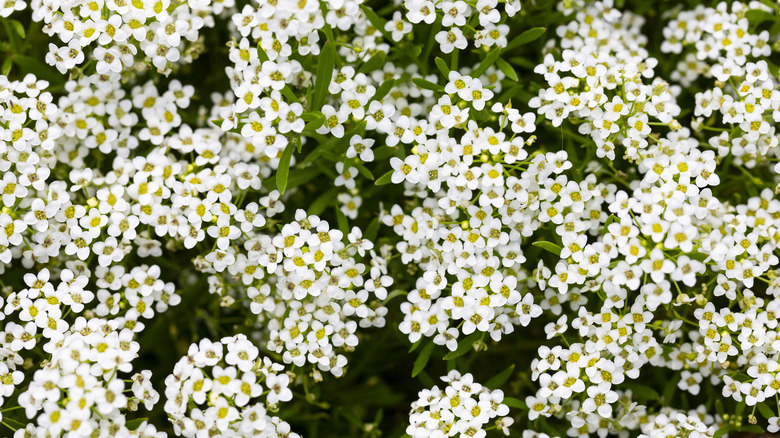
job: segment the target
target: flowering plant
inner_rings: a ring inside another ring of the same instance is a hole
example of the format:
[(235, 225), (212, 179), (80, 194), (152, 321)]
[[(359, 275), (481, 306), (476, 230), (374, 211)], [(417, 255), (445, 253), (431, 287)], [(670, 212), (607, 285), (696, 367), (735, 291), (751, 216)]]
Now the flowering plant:
[(709, 6), (692, 1), (553, 0), (10, 0), (0, 5), (0, 427), (8, 437), (381, 437), (712, 437), (780, 430), (780, 199), (780, 90), (780, 4), (771, 0), (722, 2)]

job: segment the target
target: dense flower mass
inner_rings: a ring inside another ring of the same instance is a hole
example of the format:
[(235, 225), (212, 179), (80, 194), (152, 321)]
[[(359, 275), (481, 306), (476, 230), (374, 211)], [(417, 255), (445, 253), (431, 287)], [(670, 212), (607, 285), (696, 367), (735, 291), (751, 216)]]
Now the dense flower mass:
[(780, 430), (780, 143), (780, 59), (780, 3), (766, 0), (749, 2), (542, 0), (9, 0), (0, 7), (0, 437), (396, 437), (713, 437)]

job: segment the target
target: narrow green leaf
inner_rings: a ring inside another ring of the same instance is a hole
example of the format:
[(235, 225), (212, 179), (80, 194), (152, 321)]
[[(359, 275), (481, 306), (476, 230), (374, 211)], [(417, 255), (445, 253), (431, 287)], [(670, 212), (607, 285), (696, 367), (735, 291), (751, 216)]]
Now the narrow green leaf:
[(299, 98), (298, 97), (292, 90), (289, 85), (285, 85), (282, 89), (282, 94), (291, 102), (299, 102)]
[(450, 71), (450, 70), (446, 63), (442, 58), (438, 57), (435, 58), (435, 63), (440, 72), (444, 78), (448, 78)]
[(421, 88), (430, 90), (438, 92), (443, 92), (444, 89), (443, 86), (435, 84), (422, 78), (417, 77), (412, 79), (412, 82), (416, 85)]
[(359, 163), (355, 163), (355, 168), (356, 166), (361, 175), (365, 176), (364, 177), (373, 181), (375, 179), (373, 175), (368, 168), (367, 168), (363, 165)]
[(715, 404), (716, 413), (717, 413), (722, 416), (725, 412), (722, 401), (720, 399), (716, 399)]
[(25, 38), (26, 34), (24, 27), (20, 22), (14, 19), (11, 19), (10, 22), (17, 34), (23, 39)]
[(742, 418), (743, 413), (746, 407), (746, 403), (743, 399), (743, 401), (739, 402), (736, 408), (735, 412), (735, 416), (738, 418)]
[(488, 53), (484, 60), (480, 64), (478, 68), (473, 72), (469, 75), (475, 78), (478, 78), (487, 71), (488, 68), (494, 64), (499, 57), (501, 52), (501, 48), (496, 47)]
[(602, 230), (602, 235), (603, 235), (607, 234), (609, 225), (610, 225), (615, 222), (618, 218), (614, 214), (610, 214), (606, 220)]
[(497, 389), (507, 382), (511, 376), (515, 368), (514, 364), (510, 365), (510, 366), (500, 373), (488, 380), (484, 385), (485, 386), (492, 389)]
[(377, 89), (371, 100), (381, 100), (390, 92), (392, 88), (395, 84), (395, 79), (390, 79), (383, 82)]
[(2, 67), (0, 70), (0, 74), (7, 76), (9, 73), (12, 67), (12, 59), (14, 59), (10, 56), (3, 61)]
[(391, 291), (388, 295), (383, 301), (383, 305), (387, 304), (389, 302), (393, 299), (399, 296), (403, 296), (407, 295), (407, 292), (399, 289), (398, 289)]
[(318, 215), (322, 213), (326, 208), (330, 206), (331, 202), (335, 199), (338, 193), (338, 189), (336, 187), (332, 187), (321, 195), (313, 202), (311, 204), (308, 209), (308, 213), (311, 215)]
[(533, 245), (543, 249), (556, 255), (560, 255), (561, 251), (562, 251), (562, 247), (551, 242), (545, 241), (538, 241), (533, 243)]
[(302, 113), (300, 117), (301, 117), (304, 121), (309, 122), (316, 119), (320, 117), (322, 117), (322, 113), (318, 111), (309, 111), (311, 112), (306, 112)]
[(733, 426), (727, 425), (725, 425), (719, 429), (713, 434), (713, 438), (718, 438), (728, 433), (733, 430)]
[(510, 79), (514, 81), (518, 81), (518, 77), (515, 71), (509, 63), (500, 58), (496, 61), (500, 70)]
[(284, 194), (287, 187), (291, 159), (292, 155), (295, 145), (292, 141), (286, 147), (281, 157), (277, 171), (276, 177), (277, 189), (279, 190), (280, 194)]
[(748, 20), (751, 27), (751, 29), (755, 29), (758, 25), (764, 21), (771, 20), (775, 19), (773, 15), (767, 12), (760, 10), (756, 9), (752, 9), (745, 12), (745, 16)]
[(762, 416), (766, 419), (773, 418), (771, 417), (777, 416), (777, 413), (773, 412), (773, 411), (769, 406), (767, 403), (757, 403), (757, 407)]
[[(423, 53), (422, 58), (424, 60), (428, 60), (432, 50), (434, 46), (438, 46), (435, 40), (435, 36), (439, 33), (442, 27), (441, 19), (437, 17), (431, 27), (427, 28), (428, 36)], [(428, 63), (426, 61), (423, 65), (423, 70), (424, 74), (427, 74)]]
[(677, 384), (680, 378), (680, 372), (677, 372), (672, 378), (668, 379), (665, 385), (664, 390), (662, 394), (662, 400), (665, 405), (670, 405), (674, 394), (677, 388)]
[(13, 61), (21, 69), (23, 74), (30, 73), (34, 73), (39, 79), (43, 79), (49, 81), (51, 85), (59, 85), (65, 83), (66, 77), (46, 64), (34, 58), (25, 55), (15, 54)]
[(463, 339), (459, 340), (458, 348), (454, 351), (449, 352), (448, 354), (444, 356), (443, 360), (450, 360), (455, 359), (467, 353), (471, 348), (474, 343), (481, 338), (484, 333), (477, 331)]
[(635, 394), (641, 397), (647, 401), (660, 401), (661, 397), (656, 390), (648, 386), (637, 383), (632, 382), (626, 386)]
[(335, 208), (339, 230), (343, 233), (343, 238), (346, 239), (346, 237), (349, 233), (349, 228), (348, 221), (346, 217), (339, 207), (335, 207)]
[(511, 397), (506, 397), (503, 399), (503, 403), (505, 404), (509, 407), (515, 408), (523, 410), (527, 410), (528, 408), (525, 402), (519, 399)]
[(412, 377), (416, 377), (419, 373), (423, 371), (429, 360), (435, 344), (432, 342), (430, 340), (420, 352), (416, 360), (415, 360), (412, 372)]
[(125, 425), (129, 430), (136, 430), (143, 422), (148, 421), (148, 418), (138, 418), (127, 421)]
[(335, 54), (335, 50), (332, 42), (328, 41), (324, 45), (321, 51), (317, 68), (316, 81), (312, 101), (312, 110), (320, 110), (328, 93), (328, 88), (332, 78), (334, 66)]
[(2, 421), (7, 423), (12, 426), (18, 429), (24, 429), (26, 425), (17, 420), (10, 417), (7, 417), (5, 415)]
[(543, 35), (547, 28), (537, 27), (527, 30), (509, 42), (505, 49), (507, 51), (528, 43), (533, 41), (537, 39)]
[(748, 425), (743, 425), (737, 429), (740, 432), (747, 432), (756, 434), (764, 432), (763, 428), (757, 425), (753, 425), (747, 424)]
[(304, 127), (303, 132), (315, 132), (319, 127), (323, 125), (325, 121), (325, 117), (321, 114), (320, 113), (317, 117), (307, 123)]
[(382, 186), (380, 185), (385, 185), (391, 183), (392, 175), (394, 171), (395, 170), (390, 170), (375, 181), (375, 185)]
[(386, 21), (378, 16), (372, 9), (365, 5), (360, 5), (367, 18), (376, 29), (383, 35), (386, 40), (390, 42), (394, 42), (391, 35), (385, 28)]
[[(322, 30), (325, 34), (328, 41), (335, 41), (333, 33), (332, 28), (328, 22), (326, 21), (324, 26)], [(328, 12), (328, 8), (326, 2), (320, 2), (320, 9), (324, 17)]]
[(366, 229), (364, 233), (364, 238), (368, 240), (374, 242), (378, 234), (379, 227), (380, 223), (378, 217), (373, 219)]
[(375, 150), (374, 154), (374, 158), (376, 162), (382, 161), (394, 155), (395, 151), (392, 147), (386, 146), (381, 146)]
[(257, 52), (259, 60), (261, 63), (269, 60), (269, 59), (266, 53), (262, 47), (260, 43), (258, 43), (257, 48)]
[(384, 52), (378, 52), (364, 63), (357, 71), (357, 73), (369, 73), (380, 68), (384, 66), (386, 60)]

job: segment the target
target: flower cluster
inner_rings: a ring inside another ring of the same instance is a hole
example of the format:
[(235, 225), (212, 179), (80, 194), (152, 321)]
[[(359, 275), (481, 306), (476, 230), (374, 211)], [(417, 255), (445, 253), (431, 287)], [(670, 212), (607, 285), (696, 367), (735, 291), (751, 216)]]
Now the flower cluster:
[[(296, 437), (299, 418), (329, 418), (335, 434), (377, 437), (389, 421), (412, 437), (519, 435), (524, 438), (562, 436), (715, 437), (731, 431), (763, 429), (778, 431), (780, 378), (780, 171), (777, 124), (780, 119), (780, 73), (771, 56), (780, 39), (780, 9), (767, 1), (679, 7), (647, 19), (645, 2), (601, 0), (398, 0), (390, 2), (355, 0), (248, 1), (216, 0), (10, 0), (0, 7), (3, 61), (0, 85), (0, 426), (21, 437), (77, 436)], [(419, 352), (412, 371), (425, 385), (410, 411), (367, 420), (373, 408), (394, 409), (409, 388), (354, 359), (397, 364), (410, 342)], [(372, 403), (351, 403), (349, 392), (321, 390), (362, 381)], [(446, 388), (435, 387), (428, 374), (447, 361)], [(482, 385), (473, 381), (496, 366), (506, 370)], [(200, 78), (200, 68), (223, 79)]]
[(278, 403), (291, 400), (292, 394), (289, 388), (290, 375), (282, 372), (284, 368), (265, 357), (260, 357), (258, 349), (245, 336), (238, 335), (213, 342), (207, 339), (191, 345), (186, 356), (179, 360), (174, 367), (172, 374), (166, 377), (166, 396), (165, 411), (171, 417), (176, 435), (193, 438), (203, 436), (238, 437), (243, 436), (300, 438), (297, 434), (290, 432), (290, 426), (278, 417), (269, 415), (278, 408)]
[(507, 416), (509, 409), (503, 402), (504, 396), (502, 390), (491, 390), (474, 381), (472, 374), (462, 374), (454, 370), (441, 378), (448, 385), (442, 389), (437, 386), (419, 392), (419, 399), (412, 403), (409, 425), (405, 433), (414, 438), (461, 436), (481, 438), (486, 436), (485, 426), (494, 422), (494, 427), (509, 435), (508, 429), (513, 423), (513, 419)]
[[(45, 339), (51, 337), (42, 349), (51, 355), (51, 360), (34, 373), (26, 389), (19, 394), (19, 406), (23, 408), (27, 418), (34, 421), (18, 431), (16, 436), (106, 436), (113, 433), (130, 436), (162, 438), (167, 435), (145, 421), (132, 431), (128, 429), (123, 409), (136, 409), (141, 404), (150, 410), (159, 399), (159, 395), (150, 385), (151, 372), (145, 371), (134, 374), (130, 380), (122, 379), (133, 371), (132, 361), (138, 354), (139, 345), (134, 339), (134, 334), (130, 329), (122, 328), (117, 320), (87, 319), (80, 317), (66, 330), (52, 337), (53, 327), (43, 329)], [(36, 342), (36, 324), (29, 322), (23, 326), (12, 323), (7, 324), (4, 339), (12, 339), (7, 350), (10, 358), (20, 358), (20, 351), (34, 349)], [(23, 372), (15, 371), (2, 379), (11, 387), (3, 389), (9, 395), (15, 385), (21, 384)], [(10, 362), (14, 367), (22, 364)]]
[[(556, 60), (552, 52), (546, 55), (543, 63), (534, 70), (543, 75), (550, 88), (541, 89), (537, 97), (530, 100), (529, 105), (534, 108), (555, 126), (560, 126), (564, 119), (568, 122), (582, 121), (577, 131), (582, 134), (589, 134), (597, 147), (596, 157), (615, 160), (615, 144), (620, 142), (625, 148), (624, 156), (631, 160), (639, 159), (639, 150), (646, 148), (651, 137), (651, 119), (663, 124), (671, 123), (681, 111), (673, 96), (678, 92), (661, 79), (653, 76), (657, 60), (649, 56), (645, 48), (646, 38), (640, 31), (643, 24), (643, 18), (627, 12), (622, 14), (603, 3), (595, 2), (576, 14), (576, 19), (558, 28), (556, 33), (562, 38), (547, 49), (560, 51), (561, 60)], [(649, 84), (644, 83), (644, 79), (652, 79)]]
[(122, 73), (137, 68), (144, 69), (147, 65), (154, 66), (158, 72), (170, 72), (173, 65), (181, 60), (190, 61), (203, 50), (202, 41), (198, 44), (199, 32), (204, 26), (213, 26), (214, 20), (213, 15), (220, 12), (208, 1), (132, 0), (94, 0), (68, 1), (34, 0), (31, 5), (33, 20), (44, 23), (44, 32), (51, 36), (57, 36), (61, 45), (50, 43), (46, 61), (63, 73), (78, 67), (83, 70), (85, 61), (95, 62), (95, 73), (117, 81)]
[(714, 76), (718, 81), (726, 82), (730, 76), (740, 76), (748, 60), (768, 56), (771, 52), (769, 41), (769, 32), (751, 33), (748, 20), (745, 15), (750, 10), (766, 12), (771, 10), (760, 1), (752, 1), (748, 3), (735, 2), (730, 5), (722, 1), (714, 8), (701, 5), (692, 10), (680, 11), (663, 29), (664, 40), (660, 50), (665, 53), (684, 54), (684, 59), (680, 61), (671, 76), (672, 80), (677, 81), (684, 86), (690, 86), (700, 75), (709, 78)]
[(393, 284), (381, 257), (373, 257), (369, 266), (362, 262), (367, 254), (373, 254), (372, 243), (362, 238), (360, 230), (355, 228), (346, 236), (339, 230), (330, 228), (327, 222), (314, 215), (307, 216), (303, 210), (297, 210), (296, 221), (281, 226), (281, 233), (274, 235), (257, 234), (248, 239), (237, 254), (232, 251), (211, 253), (216, 257), (211, 266), (214, 271), (221, 272), (225, 270), (238, 281), (232, 284), (215, 277), (214, 288), (224, 294), (237, 288), (246, 298), (251, 312), (258, 315), (258, 324), (268, 330), (267, 350), (282, 354), (284, 363), (302, 367), (308, 362), (320, 370), (341, 376), (348, 359), (338, 351), (350, 351), (358, 344), (357, 327), (384, 327), (387, 309), (380, 302), (387, 297), (387, 287)]

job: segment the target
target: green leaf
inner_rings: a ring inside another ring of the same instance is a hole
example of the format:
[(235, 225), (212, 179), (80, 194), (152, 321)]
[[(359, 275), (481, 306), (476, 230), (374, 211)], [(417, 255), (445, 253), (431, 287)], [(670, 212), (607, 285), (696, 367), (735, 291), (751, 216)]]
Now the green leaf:
[(344, 240), (346, 237), (349, 233), (349, 229), (348, 222), (346, 217), (339, 207), (334, 208), (336, 211), (337, 221), (339, 229), (342, 232)]
[(609, 225), (610, 225), (615, 222), (618, 218), (614, 214), (610, 214), (606, 220), (602, 230), (602, 235), (603, 235), (607, 234)]
[(376, 29), (384, 36), (386, 40), (390, 42), (394, 42), (391, 35), (385, 28), (386, 21), (378, 16), (372, 9), (365, 5), (360, 5), (367, 18)]
[(514, 364), (510, 365), (510, 366), (500, 373), (488, 380), (484, 385), (485, 386), (492, 389), (497, 389), (507, 382), (511, 376), (515, 368)]
[(556, 255), (560, 255), (561, 251), (562, 251), (562, 247), (551, 242), (545, 241), (538, 241), (533, 243), (533, 245), (543, 249)]
[(733, 430), (733, 426), (727, 425), (725, 425), (719, 429), (713, 434), (713, 438), (718, 438), (728, 433)]
[[(325, 34), (328, 41), (335, 41), (332, 29), (329, 23), (326, 21), (324, 26), (322, 30)], [(320, 2), (320, 9), (324, 17), (328, 12), (328, 8), (325, 2)]]
[(392, 182), (392, 175), (394, 171), (395, 170), (390, 170), (375, 181), (375, 185), (379, 186), (388, 184)]
[(269, 58), (266, 53), (262, 47), (260, 43), (258, 43), (257, 48), (257, 52), (259, 60), (261, 63), (269, 60)]
[(769, 407), (767, 403), (761, 402), (763, 403), (757, 403), (757, 407), (762, 416), (766, 419), (772, 418), (773, 417), (778, 415)]
[(140, 425), (146, 421), (148, 421), (148, 418), (135, 418), (137, 419), (130, 420), (126, 422), (125, 426), (130, 430), (136, 430)]
[(500, 70), (510, 79), (514, 81), (518, 81), (519, 79), (515, 71), (510, 64), (503, 59), (499, 58), (496, 62)]
[(317, 68), (316, 82), (313, 94), (312, 105), (312, 110), (320, 110), (327, 94), (333, 73), (335, 58), (335, 50), (332, 42), (328, 41), (324, 45), (321, 51)]
[(376, 162), (382, 161), (394, 155), (395, 151), (393, 147), (385, 146), (381, 146), (375, 150), (374, 154), (374, 158)]
[(9, 56), (3, 61), (2, 68), (0, 68), (0, 74), (7, 76), (9, 73), (12, 67), (12, 60), (13, 58)]
[(512, 40), (505, 48), (506, 51), (510, 50), (533, 41), (537, 39), (543, 35), (547, 28), (537, 27), (527, 30)]
[(355, 163), (355, 165), (360, 173), (362, 175), (366, 178), (372, 180), (372, 181), (375, 179), (373, 175), (368, 168), (367, 168), (363, 165), (359, 163)]
[(382, 301), (383, 305), (386, 304), (393, 299), (399, 296), (404, 296), (408, 294), (405, 290), (396, 289), (389, 293), (387, 297)]
[(444, 89), (443, 86), (435, 84), (426, 80), (422, 78), (417, 77), (412, 79), (412, 82), (416, 85), (421, 88), (430, 90), (438, 92), (443, 92)]
[(743, 399), (743, 401), (739, 402), (736, 408), (735, 412), (735, 416), (738, 418), (742, 418), (743, 413), (746, 407), (746, 403)]
[(315, 132), (319, 127), (323, 125), (325, 121), (325, 117), (320, 112), (317, 117), (307, 123), (304, 127), (303, 132)]
[(509, 407), (515, 408), (523, 410), (527, 410), (528, 408), (525, 402), (519, 399), (511, 397), (506, 397), (503, 399), (503, 403), (505, 404)]
[(322, 213), (331, 203), (336, 197), (338, 193), (338, 188), (333, 187), (320, 195), (309, 207), (307, 212), (311, 215), (318, 215)]
[(437, 67), (443, 76), (444, 78), (448, 78), (450, 71), (450, 70), (446, 63), (442, 58), (438, 57), (435, 58), (435, 63)]
[(298, 97), (292, 90), (289, 85), (285, 85), (282, 89), (282, 94), (291, 102), (299, 102), (299, 98)]
[(308, 122), (315, 120), (320, 117), (322, 117), (322, 113), (318, 111), (309, 111), (311, 112), (306, 112), (302, 113), (300, 117), (305, 121)]
[(674, 394), (677, 388), (677, 384), (680, 378), (680, 372), (677, 372), (672, 378), (668, 379), (665, 385), (664, 390), (662, 394), (662, 400), (665, 405), (670, 405)]
[(34, 73), (38, 79), (43, 79), (50, 82), (50, 84), (55, 85), (64, 84), (66, 77), (46, 64), (45, 64), (38, 60), (24, 55), (15, 54), (13, 60), (14, 63), (21, 68), (23, 74), (30, 73)]
[(474, 343), (481, 338), (484, 333), (477, 331), (459, 341), (458, 348), (454, 351), (452, 351), (445, 355), (443, 359), (446, 360), (450, 360), (455, 359), (467, 353), (471, 348)]
[(416, 377), (419, 373), (423, 371), (429, 360), (435, 344), (432, 342), (428, 342), (425, 346), (420, 352), (416, 360), (415, 360), (412, 372), (412, 377)]
[(364, 237), (368, 240), (374, 242), (378, 234), (379, 227), (380, 223), (378, 217), (373, 219), (366, 229), (364, 233)]
[(286, 147), (281, 157), (277, 171), (276, 178), (277, 188), (281, 194), (285, 194), (284, 193), (287, 187), (291, 159), (293, 151), (295, 147), (294, 142), (290, 142)]
[(755, 29), (760, 24), (765, 21), (774, 20), (774, 16), (768, 12), (756, 9), (752, 9), (745, 12), (745, 16), (748, 20), (751, 29)]
[(378, 52), (367, 61), (357, 70), (357, 73), (368, 73), (378, 69), (384, 66), (386, 60), (384, 52)]
[[(442, 27), (441, 19), (437, 17), (431, 27), (426, 28), (427, 33), (428, 31), (428, 36), (423, 53), (423, 60), (428, 60), (432, 50), (434, 46), (438, 46), (435, 40), (435, 36), (439, 33)], [(424, 74), (427, 74), (428, 63), (426, 61), (423, 65), (423, 70)]]
[(715, 404), (716, 413), (717, 413), (722, 416), (723, 416), (725, 412), (722, 401), (720, 399), (716, 399)]
[(381, 100), (390, 92), (392, 88), (395, 84), (395, 79), (390, 79), (383, 82), (377, 89), (371, 100)]
[(20, 22), (14, 19), (10, 19), (10, 23), (18, 35), (23, 39), (25, 38), (26, 34), (24, 27)]
[(650, 401), (659, 401), (661, 398), (660, 394), (652, 388), (648, 386), (637, 383), (631, 382), (627, 387), (635, 394), (644, 399)]
[(2, 421), (18, 429), (22, 429), (25, 428), (25, 424), (17, 420), (10, 417), (5, 417), (5, 415)]
[(419, 347), (422, 345), (424, 339), (422, 338), (417, 341), (418, 342), (413, 343), (409, 350), (408, 349), (408, 353), (412, 353), (413, 352)]
[(470, 74), (471, 77), (478, 78), (486, 72), (488, 68), (494, 64), (499, 57), (502, 49), (497, 47), (490, 51), (485, 58), (480, 64), (476, 70)]

